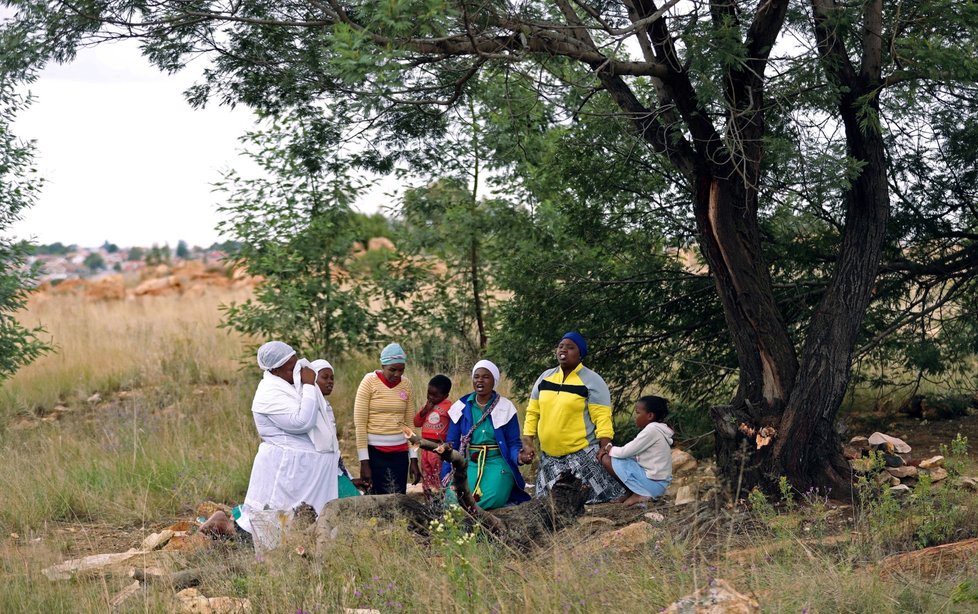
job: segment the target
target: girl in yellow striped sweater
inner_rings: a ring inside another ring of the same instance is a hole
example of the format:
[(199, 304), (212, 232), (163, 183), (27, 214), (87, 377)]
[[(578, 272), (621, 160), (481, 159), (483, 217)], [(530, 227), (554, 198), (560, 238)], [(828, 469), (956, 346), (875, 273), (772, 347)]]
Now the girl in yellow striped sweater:
[(418, 484), (421, 474), (415, 450), (409, 448), (408, 443), (402, 431), (402, 426), (412, 423), (414, 414), (412, 383), (403, 375), (406, 363), (406, 354), (399, 344), (393, 343), (385, 347), (381, 354), (381, 369), (365, 375), (358, 388), (354, 405), (354, 422), (362, 483), (370, 487), (370, 494), (405, 493), (409, 471), (412, 484)]

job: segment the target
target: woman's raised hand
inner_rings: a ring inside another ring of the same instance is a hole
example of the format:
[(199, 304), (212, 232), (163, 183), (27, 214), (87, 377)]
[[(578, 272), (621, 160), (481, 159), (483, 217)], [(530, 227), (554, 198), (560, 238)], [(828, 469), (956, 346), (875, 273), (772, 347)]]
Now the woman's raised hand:
[(307, 384), (311, 385), (315, 384), (316, 378), (316, 372), (310, 368), (303, 366), (300, 371), (300, 380), (302, 384)]

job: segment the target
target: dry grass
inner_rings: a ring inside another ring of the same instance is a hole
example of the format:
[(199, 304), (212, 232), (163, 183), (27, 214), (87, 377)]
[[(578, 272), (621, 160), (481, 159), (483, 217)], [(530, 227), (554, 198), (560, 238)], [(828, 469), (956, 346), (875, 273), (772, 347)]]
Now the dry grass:
[[(102, 612), (127, 579), (113, 578), (51, 583), (39, 571), (47, 565), (86, 553), (124, 550), (176, 517), (190, 517), (196, 504), (207, 499), (236, 503), (243, 497), (258, 440), (248, 410), (258, 373), (238, 366), (245, 340), (216, 329), (218, 302), (231, 298), (214, 294), (191, 298), (165, 297), (118, 303), (90, 303), (65, 297), (34, 304), (28, 318), (40, 318), (61, 350), (19, 373), (0, 393), (0, 560), (0, 612)], [(357, 524), (321, 559), (308, 559), (283, 549), (257, 564), (250, 549), (211, 550), (192, 562), (211, 569), (200, 589), (207, 595), (248, 596), (257, 612), (333, 612), (345, 607), (375, 608), (383, 612), (526, 612), (655, 611), (717, 577), (726, 578), (742, 591), (753, 591), (768, 612), (973, 612), (975, 601), (958, 601), (978, 570), (969, 564), (936, 579), (912, 577), (884, 582), (866, 567), (883, 551), (876, 542), (866, 546), (857, 541), (825, 550), (799, 544), (795, 538), (738, 525), (732, 538), (733, 549), (778, 540), (786, 544), (773, 555), (748, 561), (725, 558), (726, 547), (709, 540), (672, 541), (681, 516), (669, 513), (657, 539), (629, 554), (590, 546), (594, 526), (574, 527), (531, 557), (519, 557), (487, 540), (460, 546), (422, 543), (403, 528)], [(352, 459), (352, 400), (359, 380), (375, 363), (362, 357), (329, 357), (336, 367), (337, 385), (333, 398), (347, 459)], [(155, 590), (127, 605), (125, 611), (172, 612), (172, 592)], [(408, 374), (421, 391), (429, 375), (412, 366)], [(468, 390), (467, 374), (455, 374), (455, 396)], [(238, 565), (238, 572), (225, 571), (228, 560)], [(96, 391), (100, 402), (86, 401)]]
[(0, 399), (0, 416), (16, 412), (31, 413), (49, 411), (56, 405), (86, 399), (94, 392), (109, 392), (172, 383), (225, 383), (235, 377), (243, 347), (242, 338), (215, 329), (221, 317), (216, 305), (238, 297), (228, 294), (209, 293), (194, 297), (166, 296), (120, 301), (92, 302), (76, 296), (42, 296), (34, 298), (24, 321), (45, 326), (57, 350), (24, 369), (4, 385)]

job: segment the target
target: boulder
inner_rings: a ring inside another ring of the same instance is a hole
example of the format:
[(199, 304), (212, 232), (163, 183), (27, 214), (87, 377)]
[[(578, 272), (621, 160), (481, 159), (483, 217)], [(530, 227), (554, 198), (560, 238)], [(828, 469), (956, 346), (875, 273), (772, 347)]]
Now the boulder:
[(169, 277), (158, 278), (145, 280), (133, 289), (134, 296), (157, 296), (169, 292), (174, 281)]
[(867, 440), (871, 447), (877, 447), (888, 444), (892, 445), (894, 451), (898, 454), (909, 454), (912, 450), (911, 446), (901, 439), (879, 432), (875, 432)]
[(711, 581), (709, 585), (675, 602), (662, 611), (667, 614), (750, 614), (762, 612), (758, 602), (753, 598), (735, 591), (723, 578)]
[(939, 455), (920, 461), (919, 465), (918, 465), (920, 469), (926, 469), (928, 470), (939, 467), (943, 467), (945, 462), (945, 457)]
[(126, 291), (123, 279), (121, 275), (111, 275), (94, 282), (90, 282), (85, 290), (86, 298), (96, 301), (122, 300), (126, 295)]
[(387, 237), (375, 237), (368, 240), (367, 247), (368, 251), (384, 250), (391, 251), (395, 251), (395, 245)]
[(671, 452), (672, 458), (672, 462), (673, 474), (674, 476), (690, 472), (696, 469), (698, 463), (696, 459), (689, 453), (674, 447)]
[(927, 470), (923, 470), (930, 478), (932, 482), (936, 483), (945, 479), (948, 477), (948, 472), (942, 467), (937, 467)]

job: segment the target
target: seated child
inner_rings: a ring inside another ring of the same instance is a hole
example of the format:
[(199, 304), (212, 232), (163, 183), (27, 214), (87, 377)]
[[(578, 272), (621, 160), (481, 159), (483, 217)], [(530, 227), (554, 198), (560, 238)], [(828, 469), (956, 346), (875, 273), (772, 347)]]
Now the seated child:
[[(421, 438), (440, 443), (444, 442), (450, 423), (448, 412), (453, 403), (448, 398), (453, 384), (447, 376), (440, 374), (433, 377), (428, 384), (427, 395), (427, 402), (416, 414), (413, 421), (415, 427), (422, 427)], [(440, 490), (440, 473), (442, 461), (438, 455), (428, 450), (421, 450), (421, 465), (424, 490), (436, 492)]]
[(667, 403), (665, 399), (655, 396), (644, 396), (635, 403), (635, 422), (640, 431), (633, 440), (622, 446), (614, 446), (609, 443), (601, 460), (603, 466), (610, 474), (617, 477), (631, 493), (621, 501), (627, 506), (637, 505), (663, 495), (672, 480), (672, 466), (671, 447), (674, 431), (661, 421), (668, 415)]

